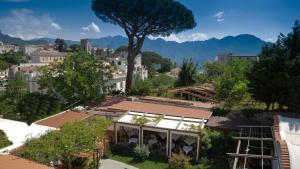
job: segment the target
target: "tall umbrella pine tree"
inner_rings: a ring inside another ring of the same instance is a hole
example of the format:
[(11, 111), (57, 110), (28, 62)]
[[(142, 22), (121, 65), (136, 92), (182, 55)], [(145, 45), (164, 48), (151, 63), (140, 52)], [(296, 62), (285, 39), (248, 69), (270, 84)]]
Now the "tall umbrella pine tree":
[(127, 69), (126, 88), (126, 92), (130, 91), (132, 86), (132, 82), (134, 67), (134, 61), (136, 56), (140, 51), (143, 45), (145, 39), (147, 35), (158, 36), (167, 36), (173, 33), (177, 33), (181, 32), (185, 30), (194, 28), (196, 25), (192, 11), (188, 9), (180, 3), (176, 1), (172, 0), (92, 0), (92, 10), (96, 13), (94, 14), (104, 22), (113, 24), (118, 25), (123, 28), (128, 38), (128, 59), (127, 57), (128, 64)]

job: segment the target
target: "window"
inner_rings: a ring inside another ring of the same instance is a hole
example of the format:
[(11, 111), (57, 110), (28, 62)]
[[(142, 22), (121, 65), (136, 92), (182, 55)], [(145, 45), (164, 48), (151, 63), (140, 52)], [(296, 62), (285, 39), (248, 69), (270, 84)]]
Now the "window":
[(122, 64), (121, 61), (118, 61), (118, 65), (121, 65)]

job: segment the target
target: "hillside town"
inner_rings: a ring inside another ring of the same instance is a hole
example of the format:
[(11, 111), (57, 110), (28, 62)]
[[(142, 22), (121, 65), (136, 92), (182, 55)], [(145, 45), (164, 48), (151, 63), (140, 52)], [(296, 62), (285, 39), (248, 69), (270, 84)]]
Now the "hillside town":
[[(240, 20), (238, 24), (229, 20), (229, 16), (238, 18), (247, 14), (236, 15), (237, 9), (244, 10), (266, 4), (266, 2), (247, 2), (247, 8), (238, 0), (233, 3), (223, 2), (219, 6), (214, 2), (206, 2), (212, 7), (205, 9), (199, 1), (175, 0), (112, 0), (72, 1), (72, 5), (64, 1), (25, 1), (0, 1), (5, 9), (0, 15), (0, 40), (0, 169), (247, 169), (300, 169), (300, 21), (293, 19), (294, 25), (288, 25), (284, 20), (299, 16), (300, 4), (281, 2), (283, 4), (272, 3), (280, 10), (282, 19), (278, 20), (272, 15), (274, 10), (266, 7), (265, 11), (271, 15), (260, 19), (260, 10), (248, 12), (261, 21), (275, 20), (274, 29), (263, 30), (263, 23)], [(77, 25), (91, 18), (95, 19), (87, 26)], [(212, 30), (206, 33), (192, 32), (199, 29)], [(268, 40), (263, 36), (272, 34), (273, 40)], [(224, 10), (214, 13), (221, 5)], [(279, 25), (290, 26), (286, 30)], [(18, 10), (11, 6), (24, 7)], [(42, 10), (50, 12), (45, 15)]]

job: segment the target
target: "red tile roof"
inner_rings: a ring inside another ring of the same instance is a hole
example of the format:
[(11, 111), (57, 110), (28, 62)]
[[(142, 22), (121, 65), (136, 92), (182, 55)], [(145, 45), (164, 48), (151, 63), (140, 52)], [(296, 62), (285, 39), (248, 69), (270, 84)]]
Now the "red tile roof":
[(122, 102), (111, 105), (106, 108), (115, 109), (126, 110), (130, 111), (143, 112), (151, 113), (168, 115), (175, 116), (181, 116), (194, 118), (203, 119), (209, 119), (213, 112), (206, 110), (194, 108), (181, 107), (179, 106), (162, 104), (154, 103), (150, 103), (138, 101), (122, 101)]
[(49, 117), (44, 119), (37, 122), (35, 123), (37, 124), (51, 127), (58, 128), (67, 123), (71, 123), (76, 121), (80, 121), (89, 117), (93, 116), (93, 114), (91, 113), (83, 112), (65, 111), (67, 112), (60, 113)]
[(54, 169), (50, 167), (49, 167), (45, 165), (34, 162), (11, 155), (0, 155), (0, 169)]

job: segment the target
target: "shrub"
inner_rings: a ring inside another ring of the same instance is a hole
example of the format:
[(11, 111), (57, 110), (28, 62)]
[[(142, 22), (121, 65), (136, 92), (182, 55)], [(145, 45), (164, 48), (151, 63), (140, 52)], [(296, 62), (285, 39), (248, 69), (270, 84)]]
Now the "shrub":
[(168, 163), (169, 161), (169, 168), (172, 169), (191, 169), (192, 167), (189, 161), (191, 160), (191, 158), (187, 156), (182, 153), (178, 153), (180, 154), (172, 154), (172, 156), (169, 160)]
[(199, 161), (199, 166), (198, 164), (197, 169), (209, 169), (211, 166), (211, 161), (209, 160), (205, 157), (203, 158)]
[(212, 110), (214, 116), (220, 116), (224, 117), (228, 115), (230, 112), (229, 110), (223, 108), (217, 107), (213, 107)]
[(141, 145), (143, 146), (138, 146), (134, 148), (135, 158), (136, 160), (140, 161), (144, 161), (148, 158), (149, 158), (150, 151), (149, 150), (148, 146), (146, 145)]
[(111, 146), (111, 150), (112, 154), (119, 155), (129, 156), (133, 155), (133, 152), (131, 148), (130, 150), (130, 147), (126, 144), (115, 144)]

